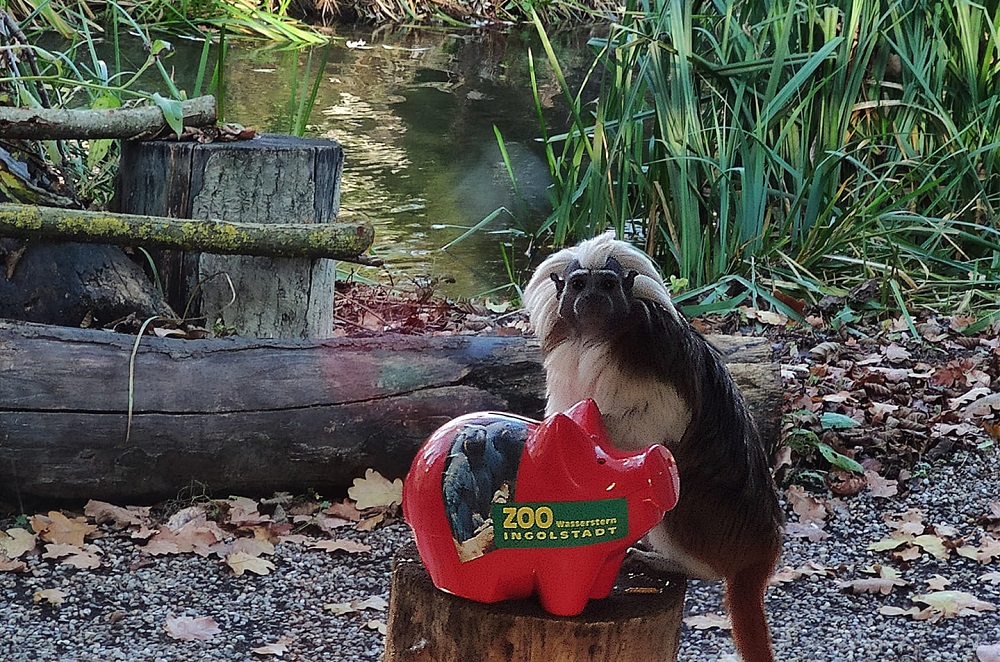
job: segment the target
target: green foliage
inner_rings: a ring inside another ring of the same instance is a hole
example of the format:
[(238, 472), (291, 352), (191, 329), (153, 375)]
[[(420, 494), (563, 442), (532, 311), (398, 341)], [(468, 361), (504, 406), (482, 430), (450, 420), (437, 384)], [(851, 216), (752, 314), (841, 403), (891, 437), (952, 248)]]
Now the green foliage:
[[(534, 17), (545, 50), (571, 108), (571, 128), (563, 135), (544, 135), (553, 179), (553, 212), (538, 233), (558, 245), (612, 228), (621, 236), (637, 238), (651, 248), (666, 273), (677, 275), (717, 308), (746, 301), (781, 309), (775, 288), (810, 297), (842, 292), (865, 277), (886, 282), (883, 305), (952, 304), (949, 312), (995, 306), (1000, 275), (1000, 236), (993, 222), (1000, 205), (1000, 9), (966, 2), (836, 0), (729, 1), (628, 0), (626, 12), (603, 39), (592, 40), (595, 62), (582, 86), (570, 89), (538, 18)], [(595, 101), (587, 94), (595, 85), (601, 90)]]
[[(12, 105), (32, 107), (109, 109), (121, 107), (126, 104), (146, 103), (160, 107), (169, 126), (176, 132), (182, 131), (181, 100), (187, 96), (174, 84), (172, 74), (164, 63), (173, 53), (173, 45), (161, 39), (152, 39), (144, 28), (117, 2), (108, 1), (105, 32), (110, 38), (113, 48), (111, 65), (97, 53), (96, 43), (100, 36), (83, 4), (74, 16), (62, 5), (64, 21), (72, 19), (80, 32), (72, 34), (71, 41), (57, 49), (46, 49), (20, 36), (12, 37), (19, 45), (19, 56), (0, 65), (0, 97), (5, 91)], [(110, 198), (118, 160), (118, 143), (112, 139), (85, 141), (40, 141), (37, 155), (18, 154), (19, 158), (43, 160), (59, 172), (73, 196), (84, 202), (103, 206)], [(120, 33), (130, 33), (142, 40), (147, 56), (144, 62), (132, 72), (123, 68), (119, 39)], [(20, 193), (4, 186), (11, 199), (24, 199)], [(208, 68), (208, 38), (201, 65)]]

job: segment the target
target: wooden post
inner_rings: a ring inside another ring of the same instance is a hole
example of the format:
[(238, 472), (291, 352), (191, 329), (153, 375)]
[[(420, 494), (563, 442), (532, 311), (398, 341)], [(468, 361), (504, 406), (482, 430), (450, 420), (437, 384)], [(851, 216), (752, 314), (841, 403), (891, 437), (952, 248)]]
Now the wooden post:
[[(326, 223), (335, 219), (339, 211), (343, 153), (339, 144), (332, 140), (306, 139), (264, 134), (251, 141), (208, 143), (157, 141), (123, 143), (116, 198), (118, 212), (187, 218), (220, 218), (240, 222), (269, 223)], [(180, 314), (187, 309), (189, 317), (204, 315), (210, 327), (218, 320), (242, 335), (266, 338), (320, 338), (332, 336), (335, 265), (332, 260), (186, 254), (164, 251), (156, 261), (169, 301)]]
[(415, 545), (410, 544), (398, 553), (393, 565), (384, 662), (618, 662), (663, 662), (677, 660), (685, 584), (683, 577), (659, 578), (621, 574), (611, 596), (603, 600), (591, 601), (583, 613), (574, 617), (555, 617), (543, 611), (536, 600), (519, 600), (490, 604), (481, 604), (448, 594), (436, 589), (420, 560)]

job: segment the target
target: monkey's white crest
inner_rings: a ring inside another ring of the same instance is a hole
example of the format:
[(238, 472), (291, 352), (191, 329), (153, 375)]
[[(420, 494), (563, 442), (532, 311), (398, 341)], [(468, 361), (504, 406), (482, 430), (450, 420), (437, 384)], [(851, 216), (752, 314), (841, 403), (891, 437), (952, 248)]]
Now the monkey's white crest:
[(581, 267), (588, 269), (603, 269), (609, 257), (614, 257), (626, 273), (633, 271), (637, 272), (632, 292), (634, 297), (658, 303), (676, 319), (677, 314), (671, 302), (668, 291), (653, 262), (645, 253), (624, 241), (616, 240), (613, 232), (608, 232), (551, 255), (538, 267), (523, 293), (523, 301), (537, 335), (541, 338), (545, 338), (557, 320), (559, 302), (556, 288), (551, 275), (563, 276), (568, 266), (575, 260), (579, 262)]

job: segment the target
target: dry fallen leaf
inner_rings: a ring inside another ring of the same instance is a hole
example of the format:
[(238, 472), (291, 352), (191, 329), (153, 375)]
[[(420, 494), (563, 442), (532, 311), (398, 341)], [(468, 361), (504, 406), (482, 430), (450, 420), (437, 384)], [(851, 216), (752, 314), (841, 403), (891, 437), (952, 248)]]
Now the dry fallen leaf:
[(341, 615), (358, 612), (368, 609), (373, 609), (379, 611), (383, 611), (388, 607), (388, 602), (384, 599), (378, 596), (372, 596), (367, 598), (357, 598), (345, 603), (332, 603), (323, 605), (323, 609), (337, 615)]
[(45, 542), (74, 545), (78, 547), (83, 547), (85, 537), (96, 532), (98, 527), (88, 523), (85, 517), (69, 519), (63, 513), (56, 511), (49, 511), (48, 516), (36, 515), (31, 518), (31, 524), (33, 529)]
[(996, 607), (990, 603), (980, 600), (970, 593), (959, 591), (937, 591), (914, 596), (913, 601), (929, 605), (923, 609), (916, 607), (905, 609), (893, 607), (883, 607), (878, 611), (885, 615), (908, 615), (917, 620), (928, 620), (933, 623), (948, 618), (974, 616), (989, 611), (996, 611)]
[(164, 625), (164, 631), (172, 638), (184, 641), (209, 640), (222, 631), (212, 617), (171, 617), (166, 618)]
[(225, 560), (226, 564), (233, 570), (235, 576), (241, 576), (248, 571), (258, 575), (266, 575), (276, 568), (271, 561), (242, 552), (236, 552), (227, 556)]
[(126, 528), (132, 526), (142, 529), (148, 525), (148, 508), (139, 508), (135, 509), (125, 508), (101, 501), (89, 500), (85, 506), (84, 514), (92, 519), (98, 524), (110, 523), (117, 528)]
[(732, 626), (727, 615), (712, 613), (693, 615), (689, 616), (683, 619), (684, 624), (691, 628), (698, 630), (702, 630), (715, 628), (729, 630)]
[(277, 642), (265, 645), (257, 648), (251, 649), (251, 652), (258, 655), (273, 655), (277, 657), (282, 657), (284, 653), (288, 652), (288, 644), (292, 643), (292, 639), (288, 637), (281, 637)]
[(271, 520), (270, 516), (259, 514), (257, 501), (244, 497), (233, 497), (223, 503), (229, 504), (228, 522), (236, 526), (242, 526), (263, 523)]
[(377, 631), (380, 635), (387, 635), (387, 628), (386, 624), (382, 621), (376, 620), (369, 620), (366, 624), (366, 628)]
[(395, 503), (402, 504), (402, 492), (403, 484), (401, 478), (391, 482), (376, 471), (370, 468), (365, 471), (365, 477), (354, 479), (352, 487), (348, 489), (348, 496), (356, 502), (356, 507), (360, 510), (381, 506), (387, 507)]
[(935, 574), (926, 581), (928, 588), (932, 591), (943, 591), (952, 581), (940, 575)]
[(994, 585), (1000, 585), (1000, 572), (991, 572), (982, 575), (978, 578), (982, 581), (988, 582)]
[(23, 561), (13, 560), (8, 560), (4, 558), (0, 558), (0, 572), (22, 572), (26, 570), (27, 566)]
[(798, 515), (802, 523), (821, 522), (826, 518), (827, 512), (824, 503), (806, 492), (801, 486), (793, 485), (786, 490), (786, 499), (792, 507), (794, 512)]
[(796, 522), (786, 523), (785, 534), (792, 537), (806, 538), (813, 542), (818, 542), (829, 537), (829, 533), (823, 530), (825, 523), (807, 522), (809, 523)]
[(59, 589), (46, 589), (37, 591), (33, 594), (32, 598), (35, 603), (39, 603), (44, 602), (50, 605), (58, 605), (63, 603), (67, 595), (67, 594)]
[(1000, 644), (995, 644), (991, 645), (982, 645), (977, 647), (976, 651), (977, 657), (979, 662), (1000, 662)]
[(36, 546), (37, 536), (33, 533), (21, 528), (11, 528), (6, 531), (0, 530), (0, 556), (4, 556), (10, 560), (16, 559), (22, 555), (33, 550)]
[(898, 483), (894, 480), (884, 478), (874, 471), (869, 470), (864, 472), (865, 477), (871, 493), (873, 497), (889, 498), (896, 495), (898, 491)]
[(898, 572), (887, 566), (877, 566), (871, 570), (877, 573), (880, 577), (872, 578), (866, 578), (849, 581), (839, 582), (838, 587), (842, 590), (846, 590), (854, 594), (873, 593), (880, 593), (887, 596), (895, 587), (906, 586), (910, 583), (902, 579)]
[(911, 543), (919, 546), (926, 552), (942, 560), (949, 558), (950, 550), (944, 545), (944, 541), (938, 536), (931, 534), (926, 534), (915, 537)]
[(99, 556), (103, 553), (97, 546), (90, 544), (81, 546), (62, 544), (46, 544), (42, 557), (48, 559), (60, 559), (62, 563), (68, 564), (81, 569), (92, 569), (100, 566)]
[(363, 553), (371, 550), (371, 546), (366, 544), (344, 539), (337, 539), (335, 540), (329, 540), (317, 541), (309, 544), (309, 547), (315, 549), (322, 549), (329, 552), (343, 551), (351, 553)]

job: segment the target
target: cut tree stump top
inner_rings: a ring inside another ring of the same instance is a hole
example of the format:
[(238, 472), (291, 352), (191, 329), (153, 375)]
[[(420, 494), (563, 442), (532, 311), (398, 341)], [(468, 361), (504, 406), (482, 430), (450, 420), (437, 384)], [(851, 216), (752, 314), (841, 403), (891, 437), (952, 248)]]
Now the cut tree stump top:
[(602, 600), (592, 600), (580, 615), (573, 617), (556, 617), (544, 611), (535, 599), (515, 600), (484, 605), (437, 590), (420, 560), (415, 545), (411, 544), (399, 551), (393, 565), (384, 662), (663, 662), (676, 659), (686, 583), (683, 577), (660, 578), (621, 573), (611, 596)]

